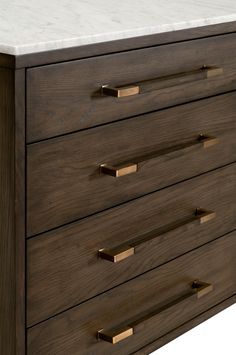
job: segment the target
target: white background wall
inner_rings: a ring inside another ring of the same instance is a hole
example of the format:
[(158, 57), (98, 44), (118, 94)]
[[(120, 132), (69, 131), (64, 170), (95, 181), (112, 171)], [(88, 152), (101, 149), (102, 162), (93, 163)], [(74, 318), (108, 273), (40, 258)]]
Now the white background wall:
[(152, 355), (200, 355), (198, 354), (207, 355), (236, 355), (236, 304), (235, 304), (206, 321), (158, 350), (152, 353)]

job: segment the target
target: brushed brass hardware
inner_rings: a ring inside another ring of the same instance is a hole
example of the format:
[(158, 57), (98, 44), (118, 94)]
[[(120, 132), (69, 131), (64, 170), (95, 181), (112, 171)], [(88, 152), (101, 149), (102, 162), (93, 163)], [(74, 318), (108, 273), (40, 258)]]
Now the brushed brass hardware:
[(133, 328), (127, 326), (127, 327), (105, 331), (103, 330), (98, 331), (98, 338), (101, 340), (103, 340), (110, 343), (115, 344), (123, 340), (132, 335), (133, 335)]
[(193, 290), (195, 290), (197, 295), (197, 297), (198, 299), (204, 296), (210, 292), (213, 291), (213, 285), (209, 283), (203, 282), (198, 280), (194, 280), (192, 286)]
[(219, 143), (219, 139), (217, 137), (209, 136), (203, 134), (199, 134), (198, 140), (203, 144), (203, 148), (205, 149), (213, 146)]
[(100, 172), (103, 174), (109, 175), (116, 178), (135, 173), (141, 168), (141, 164), (143, 161), (147, 161), (163, 156), (163, 157), (168, 154), (168, 156), (179, 151), (184, 150), (196, 145), (200, 145), (203, 149), (209, 148), (219, 143), (219, 139), (215, 137), (203, 134), (199, 134), (196, 140), (182, 145), (175, 146), (163, 152), (154, 152), (148, 155), (133, 159), (136, 162), (125, 163), (117, 165), (101, 164), (100, 167)]
[(216, 213), (213, 211), (209, 211), (199, 208), (197, 208), (195, 214), (196, 218), (198, 218), (201, 225), (202, 224), (210, 221), (216, 217)]
[(204, 66), (203, 69), (206, 69), (207, 78), (210, 78), (218, 76), (223, 75), (223, 68), (217, 67), (209, 67), (209, 68), (206, 66)]
[(190, 298), (195, 297), (197, 300), (206, 295), (213, 290), (213, 285), (209, 283), (203, 282), (198, 280), (194, 280), (191, 285), (190, 292), (184, 295), (173, 301), (165, 306), (152, 308), (149, 312), (141, 316), (127, 325), (110, 329), (103, 329), (98, 331), (97, 334), (98, 339), (108, 342), (112, 344), (115, 344), (135, 334), (136, 330), (138, 331), (138, 326), (155, 317), (157, 317), (160, 313), (173, 307)]
[(117, 178), (123, 176), (128, 175), (134, 173), (138, 171), (138, 165), (133, 163), (128, 163), (130, 164), (126, 164), (115, 167), (104, 164), (100, 166), (100, 168), (101, 172), (105, 174), (110, 175)]
[(200, 224), (206, 223), (215, 218), (216, 217), (216, 213), (212, 211), (208, 211), (204, 209), (197, 208), (194, 213), (190, 218), (183, 221), (176, 222), (172, 224), (165, 229), (157, 230), (147, 234), (148, 235), (143, 235), (132, 240), (119, 246), (113, 248), (107, 249), (109, 248), (100, 249), (98, 252), (100, 258), (107, 260), (111, 262), (116, 263), (126, 259), (131, 256), (134, 255), (138, 246), (154, 239), (169, 232), (173, 231), (188, 224), (196, 222)]
[(110, 96), (120, 98), (137, 95), (144, 93), (162, 89), (173, 86), (176, 86), (190, 82), (200, 80), (207, 79), (218, 76), (223, 75), (223, 68), (211, 66), (204, 65), (200, 68), (192, 71), (179, 73), (162, 77), (157, 78), (123, 86), (116, 87), (108, 85), (103, 85), (101, 89), (102, 96)]
[(131, 96), (136, 95), (140, 93), (140, 89), (139, 86), (133, 85), (135, 86), (131, 86), (119, 87), (115, 88), (104, 85), (102, 88), (102, 94), (107, 96), (111, 96), (119, 98)]
[(99, 250), (99, 254), (100, 258), (105, 259), (114, 263), (116, 263), (121, 261), (131, 256), (135, 253), (135, 248), (131, 246), (127, 246), (127, 245), (125, 246), (120, 246), (116, 248), (110, 249), (101, 249)]

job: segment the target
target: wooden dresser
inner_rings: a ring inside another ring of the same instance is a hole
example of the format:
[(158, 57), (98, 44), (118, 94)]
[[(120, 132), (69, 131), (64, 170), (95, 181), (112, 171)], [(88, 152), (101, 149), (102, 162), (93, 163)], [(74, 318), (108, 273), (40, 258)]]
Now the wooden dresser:
[(236, 22), (135, 38), (19, 56), (0, 54), (0, 335), (0, 355), (111, 355), (148, 354), (235, 302), (236, 276)]

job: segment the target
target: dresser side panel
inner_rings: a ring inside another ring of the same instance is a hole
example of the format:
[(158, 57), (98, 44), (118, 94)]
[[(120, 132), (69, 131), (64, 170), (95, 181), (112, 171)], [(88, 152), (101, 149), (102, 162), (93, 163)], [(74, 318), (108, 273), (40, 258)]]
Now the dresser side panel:
[(0, 155), (0, 242), (0, 268), (1, 272), (0, 285), (0, 354), (15, 354), (15, 348), (14, 335), (15, 331), (15, 305), (16, 301), (15, 296), (15, 252), (14, 229), (14, 118), (14, 72), (8, 69), (4, 69), (0, 68)]
[(24, 191), (18, 189), (18, 181), (19, 169), (24, 170), (24, 156), (19, 157), (18, 149), (20, 145), (24, 148), (24, 142), (18, 137), (19, 125), (23, 123), (24, 100), (18, 96), (19, 92), (24, 98), (24, 86), (22, 89), (22, 73), (20, 78), (18, 73), (13, 70), (4, 68), (0, 68), (0, 268), (1, 272), (0, 283), (0, 354), (7, 355), (24, 354), (25, 331), (24, 326), (24, 300), (18, 296), (24, 293), (24, 286), (23, 282), (24, 278), (24, 234), (22, 226), (24, 223), (24, 205), (22, 205)]

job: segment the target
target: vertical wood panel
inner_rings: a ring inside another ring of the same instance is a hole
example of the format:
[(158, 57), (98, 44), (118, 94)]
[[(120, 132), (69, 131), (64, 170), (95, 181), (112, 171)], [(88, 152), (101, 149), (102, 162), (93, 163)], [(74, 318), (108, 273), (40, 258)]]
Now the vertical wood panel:
[(25, 248), (24, 237), (25, 233), (24, 182), (25, 161), (24, 158), (25, 142), (24, 137), (24, 121), (25, 115), (24, 98), (25, 94), (24, 85), (24, 70), (14, 72), (12, 69), (0, 68), (0, 268), (1, 272), (0, 283), (0, 355), (21, 355), (25, 354), (25, 310), (24, 291), (25, 287), (24, 282), (24, 254)]
[(16, 280), (16, 296), (17, 300), (16, 305), (16, 354), (20, 355), (25, 353), (25, 273), (25, 69), (15, 71), (15, 238), (16, 260), (15, 264)]
[(14, 72), (8, 69), (0, 69), (0, 268), (1, 272), (0, 283), (0, 354), (15, 354), (15, 344), (14, 340), (15, 324), (15, 311), (14, 313), (16, 299), (15, 298), (15, 254), (14, 231), (14, 142), (14, 93), (13, 89), (14, 83)]

